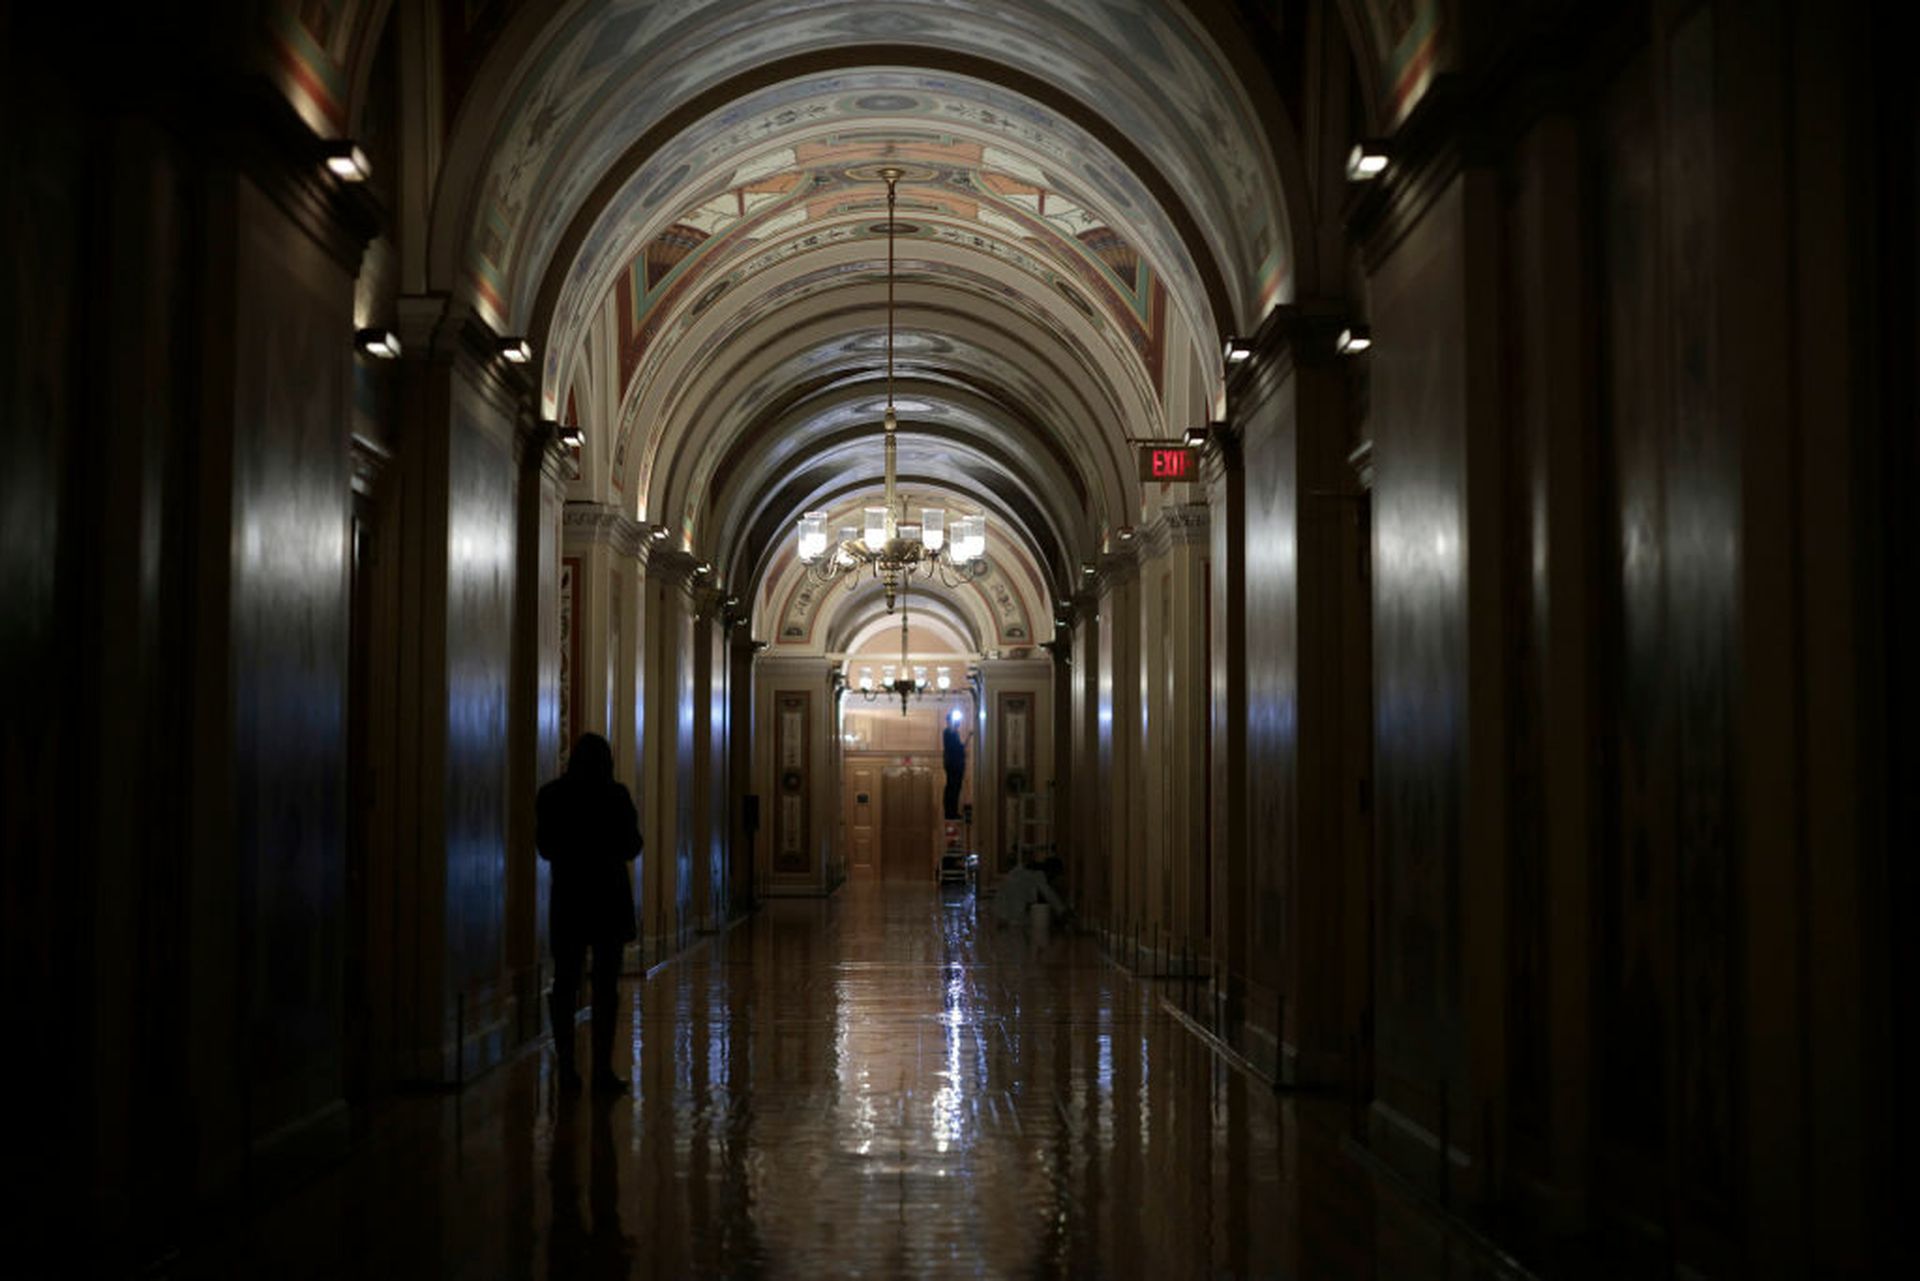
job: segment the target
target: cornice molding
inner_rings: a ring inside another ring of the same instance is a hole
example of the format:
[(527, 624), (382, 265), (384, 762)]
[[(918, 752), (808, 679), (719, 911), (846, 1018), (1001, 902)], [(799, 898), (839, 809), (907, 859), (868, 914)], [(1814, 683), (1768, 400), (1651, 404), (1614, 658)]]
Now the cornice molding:
[(1361, 441), (1349, 454), (1347, 461), (1353, 473), (1357, 485), (1363, 491), (1371, 491), (1373, 487), (1374, 471), (1373, 443), (1371, 439)]
[(386, 447), (355, 433), (350, 436), (351, 485), (355, 492), (369, 496), (375, 493), (380, 479), (391, 461), (391, 453)]
[(1243, 405), (1260, 403), (1300, 368), (1328, 366), (1343, 360), (1335, 348), (1341, 330), (1359, 319), (1353, 308), (1337, 299), (1312, 299), (1273, 308), (1251, 339), (1252, 355), (1229, 372), (1227, 385), (1229, 418)]
[(338, 262), (349, 275), (357, 275), (366, 248), (387, 223), (387, 212), (367, 184), (343, 182), (326, 170), (326, 141), (315, 135), (279, 89), (260, 76), (240, 76), (213, 91), (204, 118), (215, 122), (209, 134), (239, 174), (250, 180)]
[(1390, 168), (1375, 182), (1349, 185), (1342, 215), (1368, 269), (1375, 271), (1462, 170), (1502, 164), (1514, 145), (1541, 120), (1558, 113), (1584, 114), (1631, 56), (1646, 45), (1650, 31), (1647, 5), (1542, 5), (1530, 16), (1502, 22), (1475, 45), (1470, 64), (1436, 77), (1410, 115), (1390, 137)]
[(1240, 432), (1230, 423), (1215, 423), (1199, 456), (1200, 481), (1208, 493), (1210, 504), (1217, 502), (1228, 475), (1240, 473), (1242, 465), (1242, 450)]
[(1156, 559), (1165, 555), (1175, 547), (1204, 546), (1210, 542), (1210, 511), (1204, 502), (1164, 506), (1145, 528), (1137, 542), (1140, 558), (1147, 560)]
[(467, 374), (476, 388), (527, 422), (528, 431), (533, 425), (534, 384), (530, 366), (515, 366), (500, 356), (500, 336), (468, 304), (457, 302), (444, 292), (400, 296), (395, 303), (396, 321), (402, 345), (402, 359), (454, 364)]
[(1104, 599), (1117, 589), (1137, 580), (1139, 575), (1140, 559), (1135, 550), (1129, 549), (1106, 553), (1098, 560), (1094, 581), (1095, 592), (1099, 598)]
[(607, 547), (643, 565), (649, 565), (649, 543), (645, 536), (645, 526), (611, 505), (567, 501), (562, 511), (562, 541), (564, 547), (573, 548), (596, 545)]
[[(697, 608), (701, 591), (707, 590), (696, 572), (699, 561), (694, 555), (673, 547), (662, 546), (652, 550), (646, 562), (646, 577), (648, 582), (664, 586), (678, 591), (690, 608)], [(646, 528), (635, 523), (636, 537)]]

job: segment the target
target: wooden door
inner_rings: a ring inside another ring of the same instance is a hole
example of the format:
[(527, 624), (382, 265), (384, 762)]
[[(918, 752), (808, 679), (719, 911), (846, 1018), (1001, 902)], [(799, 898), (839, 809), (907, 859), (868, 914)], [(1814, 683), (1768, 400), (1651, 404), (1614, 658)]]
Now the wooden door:
[(874, 860), (880, 798), (878, 794), (879, 772), (873, 762), (848, 759), (843, 790), (843, 815), (848, 838), (850, 873), (855, 879), (870, 878), (876, 874)]
[(936, 794), (931, 770), (921, 766), (896, 766), (885, 769), (883, 779), (884, 828), (882, 878), (891, 881), (932, 880), (937, 875), (936, 824)]

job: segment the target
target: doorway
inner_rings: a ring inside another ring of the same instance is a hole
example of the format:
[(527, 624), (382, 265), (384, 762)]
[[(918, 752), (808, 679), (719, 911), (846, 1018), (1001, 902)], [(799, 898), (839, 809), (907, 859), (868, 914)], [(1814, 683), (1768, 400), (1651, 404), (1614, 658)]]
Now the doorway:
[[(941, 814), (943, 781), (941, 731), (950, 712), (965, 707), (965, 700), (950, 697), (913, 704), (903, 716), (898, 706), (879, 703), (869, 707), (854, 699), (844, 712), (841, 790), (841, 813), (849, 876), (855, 881), (922, 882), (936, 879), (945, 832)], [(971, 796), (973, 749), (969, 740), (962, 800)]]

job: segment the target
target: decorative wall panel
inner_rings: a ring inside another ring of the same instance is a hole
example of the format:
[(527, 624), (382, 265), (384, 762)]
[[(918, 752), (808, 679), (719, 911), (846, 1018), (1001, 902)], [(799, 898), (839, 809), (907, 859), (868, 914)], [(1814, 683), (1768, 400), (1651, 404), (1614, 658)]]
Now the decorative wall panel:
[(480, 376), (456, 368), (449, 436), (447, 607), (446, 888), (449, 991), (456, 992), (496, 980), (504, 955), (505, 864), (507, 845), (508, 716), (517, 508), (510, 420), (496, 403), (465, 379)]
[[(1372, 410), (1376, 444), (1374, 558), (1377, 844), (1380, 875), (1378, 1049), (1384, 1095), (1429, 1124), (1443, 1078), (1463, 1079), (1460, 915), (1468, 700), (1465, 387), (1464, 368), (1463, 189), (1458, 179), (1398, 247), (1377, 278)], [(1249, 783), (1255, 793), (1268, 784), (1256, 774)]]
[(1647, 1192), (1650, 1174), (1673, 1159), (1692, 1203), (1725, 1214), (1734, 1198), (1733, 946), (1731, 851), (1738, 847), (1732, 708), (1738, 620), (1740, 468), (1732, 430), (1716, 401), (1716, 217), (1712, 13), (1702, 9), (1674, 34), (1657, 60), (1635, 66), (1616, 89), (1604, 145), (1604, 383), (1615, 531), (1613, 669), (1605, 678), (1614, 721), (1609, 783), (1619, 818), (1602, 863), (1596, 1044), (1601, 1052), (1600, 1133), (1610, 1178), (1649, 1214), (1665, 1210)]
[(1038, 785), (1035, 770), (1035, 701), (1031, 694), (1002, 692), (997, 703), (998, 780), (1001, 809), (1001, 870), (1011, 869), (1019, 860), (1019, 847), (1024, 835), (1022, 820), (1025, 799)]
[(581, 558), (566, 557), (561, 560), (559, 580), (559, 757), (563, 769), (582, 722), (579, 701), (580, 671), (580, 592)]
[(607, 736), (618, 760), (621, 734), (621, 678), (624, 662), (622, 655), (624, 596), (624, 578), (616, 571), (609, 574), (608, 649), (606, 664), (605, 707), (603, 722), (607, 727)]
[(1245, 535), (1247, 705), (1246, 769), (1253, 785), (1248, 790), (1250, 971), (1262, 983), (1278, 983), (1286, 945), (1285, 928), (1298, 839), (1299, 779), (1299, 624), (1297, 418), (1294, 395), (1285, 385), (1270, 387), (1243, 421), (1247, 506)]
[(251, 187), (242, 187), (235, 275), (248, 286), (236, 298), (231, 585), (234, 828), (240, 874), (253, 1135), (265, 1135), (312, 1115), (340, 1096), (345, 838), (348, 489), (347, 431), (349, 375), (339, 336), (351, 331), (348, 284), (337, 266)]
[(811, 691), (781, 691), (775, 695), (775, 774), (773, 867), (775, 872), (804, 874), (811, 870), (810, 779)]

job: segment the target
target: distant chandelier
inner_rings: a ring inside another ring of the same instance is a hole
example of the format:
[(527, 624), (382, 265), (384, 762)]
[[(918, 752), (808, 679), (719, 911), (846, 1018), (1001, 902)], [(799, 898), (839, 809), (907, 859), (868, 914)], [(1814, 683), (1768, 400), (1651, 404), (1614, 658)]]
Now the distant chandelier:
[[(926, 667), (910, 665), (908, 642), (908, 617), (903, 588), (901, 606), (901, 656), (898, 668), (883, 668), (883, 681), (876, 686), (870, 668), (864, 668), (856, 690), (867, 700), (871, 701), (883, 694), (900, 698), (902, 716), (908, 713), (910, 700), (924, 696), (929, 686)], [(951, 677), (948, 667), (938, 667), (934, 686), (943, 694), (951, 688)]]
[[(882, 584), (889, 613), (912, 575), (923, 574), (952, 588), (987, 573), (985, 517), (960, 515), (953, 520), (950, 539), (947, 512), (941, 508), (921, 508), (919, 521), (910, 521), (896, 486), (897, 425), (894, 404), (894, 371), (896, 186), (904, 171), (891, 165), (878, 171), (887, 185), (887, 401), (883, 422), (885, 485), (883, 505), (865, 507), (863, 528), (845, 526), (830, 547), (826, 511), (808, 511), (798, 521), (798, 552), (811, 577), (824, 584), (845, 577), (850, 587), (868, 570)], [(905, 671), (893, 684), (909, 678)]]

